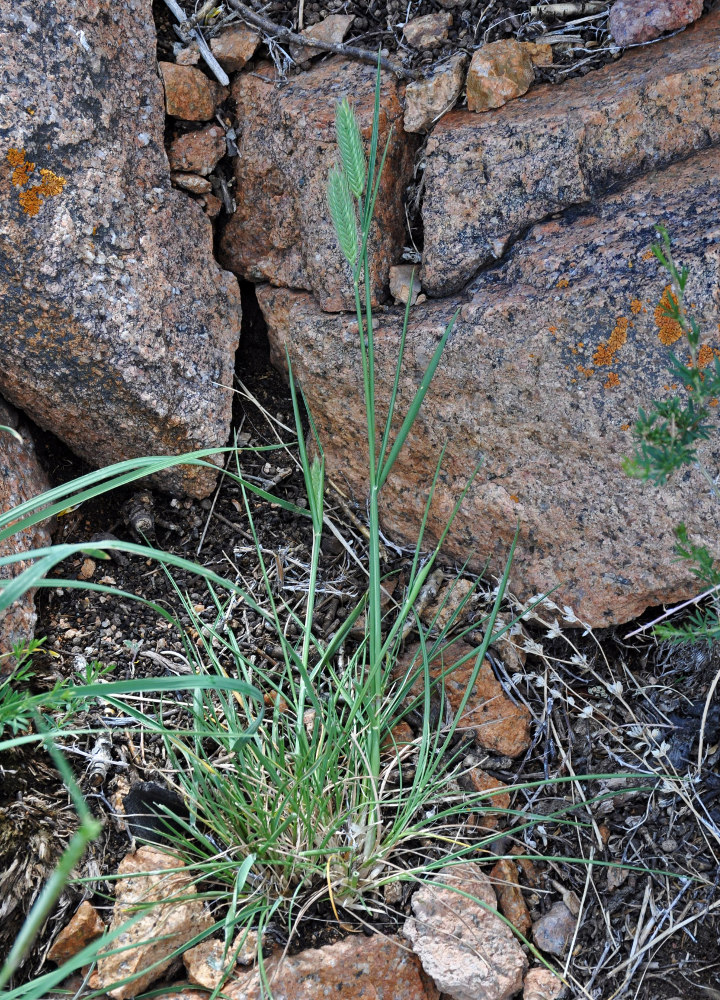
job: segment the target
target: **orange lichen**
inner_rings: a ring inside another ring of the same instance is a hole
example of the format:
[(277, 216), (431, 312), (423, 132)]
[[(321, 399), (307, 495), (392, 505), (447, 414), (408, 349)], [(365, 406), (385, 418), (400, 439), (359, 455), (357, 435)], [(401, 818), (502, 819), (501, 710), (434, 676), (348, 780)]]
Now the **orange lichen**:
[(712, 347), (704, 343), (699, 350), (697, 360), (697, 368), (703, 368), (712, 362), (716, 354)]
[(557, 327), (552, 325), (551, 324), (548, 328), (549, 332), (554, 335), (557, 333)]
[(709, 402), (708, 406), (713, 407), (717, 407), (718, 405), (718, 399), (716, 398), (712, 398)]
[(647, 261), (647, 260), (651, 260), (655, 256), (652, 250), (647, 250), (642, 256), (642, 260)]
[(12, 184), (17, 187), (22, 187), (29, 183), (30, 176), (34, 170), (35, 164), (31, 161), (26, 161), (26, 162), (15, 168), (11, 177)]
[(654, 319), (658, 329), (658, 337), (664, 346), (669, 346), (683, 336), (681, 324), (665, 313), (667, 309), (677, 305), (677, 300), (669, 284), (665, 289), (658, 305), (654, 311)]
[(49, 169), (41, 168), (40, 173), (42, 180), (39, 186), (41, 193), (44, 198), (55, 196), (61, 193), (66, 182), (64, 178), (60, 177)]
[(569, 283), (570, 284), (568, 279), (563, 277), (558, 280), (557, 285), (558, 288), (565, 288), (569, 287)]
[[(30, 216), (34, 216), (38, 214), (45, 199), (61, 194), (66, 180), (47, 168), (40, 168), (41, 183), (34, 185), (19, 193), (18, 198), (21, 207), (24, 213)], [(35, 168), (35, 163), (26, 159), (26, 152), (11, 146), (6, 155), (7, 162), (14, 168), (11, 178), (12, 184), (17, 187), (24, 187), (29, 184), (31, 176)]]
[(594, 368), (586, 367), (581, 364), (577, 364), (577, 370), (584, 375), (588, 380), (594, 373)]
[(642, 302), (638, 299), (635, 298), (631, 300), (630, 306), (631, 312), (635, 315), (642, 311), (643, 307)]
[(510, 494), (510, 499), (515, 503), (519, 503), (520, 501), (518, 496), (514, 494)]
[(614, 372), (609, 372), (607, 380), (602, 386), (606, 389), (612, 389), (616, 387), (620, 384), (620, 380), (618, 375)]
[(25, 151), (10, 146), (6, 155), (6, 158), (10, 166), (17, 167), (24, 163), (25, 159)]
[(30, 216), (34, 216), (38, 214), (43, 201), (41, 194), (41, 189), (38, 184), (27, 190), (20, 193), (18, 197), (19, 201), (24, 213)]
[(623, 423), (620, 428), (623, 432), (629, 430), (631, 425), (628, 423)]
[(616, 324), (607, 342), (599, 344), (592, 359), (595, 366), (603, 366), (610, 365), (613, 361), (615, 353), (626, 343), (628, 329), (631, 324), (627, 317), (621, 316), (616, 318)]

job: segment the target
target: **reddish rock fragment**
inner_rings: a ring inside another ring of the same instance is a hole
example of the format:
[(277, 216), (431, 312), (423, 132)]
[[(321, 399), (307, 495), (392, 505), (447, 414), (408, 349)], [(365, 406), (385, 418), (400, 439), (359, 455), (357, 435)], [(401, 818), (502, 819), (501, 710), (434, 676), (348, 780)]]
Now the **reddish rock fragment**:
[[(530, 714), (525, 706), (514, 704), (504, 693), (489, 664), (486, 660), (481, 666), (463, 715), (459, 725), (461, 729), (474, 729), (478, 744), (487, 750), (514, 757), (526, 750), (530, 740), (529, 728)], [(457, 711), (467, 689), (474, 668), (475, 658), (471, 658), (454, 669), (449, 669), (473, 651), (471, 647), (459, 642), (454, 644), (442, 655), (430, 662), (429, 669), (431, 678), (435, 679), (446, 670), (450, 670), (443, 680), (446, 695), (453, 711)], [(411, 649), (398, 663), (394, 673), (396, 677), (404, 676), (416, 652)], [(420, 677), (410, 690), (414, 696), (422, 691), (422, 681)], [(488, 804), (492, 806), (493, 798), (488, 797)]]
[[(111, 947), (127, 949), (116, 954), (101, 958), (97, 968), (100, 988), (106, 988), (112, 997), (122, 1000), (138, 995), (159, 978), (174, 960), (168, 956), (214, 922), (200, 900), (196, 899), (197, 889), (192, 875), (181, 870), (168, 873), (167, 869), (179, 868), (181, 864), (177, 857), (150, 846), (143, 846), (123, 859), (118, 869), (121, 878), (115, 883), (115, 903), (110, 931), (116, 930), (137, 912), (137, 905), (153, 903), (143, 918), (115, 938)], [(136, 976), (129, 983), (111, 989), (112, 984), (129, 976)]]
[[(506, 1000), (520, 990), (527, 962), (521, 947), (506, 924), (492, 911), (498, 903), (489, 880), (474, 863), (446, 867), (431, 881), (422, 886), (412, 897), (413, 916), (405, 922), (403, 933), (440, 991), (457, 1000)], [(485, 905), (481, 906), (466, 896), (473, 896)]]
[(484, 111), (502, 106), (508, 101), (525, 93), (534, 82), (534, 67), (528, 51), (520, 42), (513, 39), (502, 39), (482, 46), (473, 53), (467, 77), (467, 102), (469, 111), (474, 112)]
[[(7, 512), (50, 488), (46, 475), (37, 461), (34, 444), (28, 428), (22, 424), (18, 412), (0, 397), (0, 425), (12, 427), (22, 438), (22, 444), (6, 431), (0, 429), (0, 511)], [(10, 672), (14, 665), (14, 659), (9, 655), (15, 644), (29, 642), (34, 636), (36, 616), (32, 589), (0, 615), (0, 675)], [(33, 549), (48, 547), (52, 542), (47, 524), (39, 523), (0, 542), (0, 556), (9, 556)], [(0, 567), (0, 579), (11, 579), (30, 567), (30, 561), (20, 561)]]
[(490, 872), (490, 878), (493, 883), (500, 911), (523, 936), (527, 936), (533, 924), (520, 887), (515, 863), (508, 859), (502, 859), (495, 864)]
[(203, 197), (204, 206), (204, 211), (209, 218), (214, 219), (218, 216), (223, 206), (221, 200), (213, 194), (205, 194)]
[(577, 923), (577, 917), (573, 915), (564, 902), (555, 902), (549, 911), (538, 920), (533, 927), (533, 936), (535, 944), (542, 950), (559, 957), (563, 957), (569, 948)]
[(166, 111), (168, 115), (189, 121), (207, 121), (214, 117), (216, 105), (220, 102), (222, 89), (216, 82), (211, 80), (200, 70), (195, 67), (160, 61), (158, 65), (164, 86)]
[[(332, 14), (308, 28), (300, 33), (305, 37), (318, 41), (340, 44), (344, 39), (355, 18), (353, 15)], [(324, 50), (313, 46), (302, 46), (296, 43), (290, 43), (290, 54), (297, 63), (304, 64), (315, 56), (324, 55)]]
[(221, 34), (211, 39), (210, 44), (211, 51), (225, 71), (229, 73), (242, 70), (245, 65), (253, 56), (261, 40), (260, 34), (254, 30), (244, 25), (235, 25), (223, 30)]
[(463, 53), (456, 53), (449, 60), (433, 67), (431, 74), (423, 79), (410, 82), (407, 86), (405, 94), (405, 104), (404, 127), (407, 132), (420, 133), (430, 130), (441, 117), (452, 109), (460, 96), (463, 87), (468, 57)]
[(84, 947), (103, 934), (105, 925), (95, 908), (87, 901), (83, 901), (67, 925), (60, 931), (48, 953), (48, 959), (59, 965), (78, 954)]
[(535, 968), (528, 971), (523, 984), (523, 1000), (556, 1000), (565, 987), (561, 979), (548, 969), (544, 968)]
[(503, 815), (503, 811), (508, 810), (510, 806), (510, 793), (502, 790), (509, 787), (478, 767), (472, 767), (458, 779), (461, 787), (472, 793), (488, 793), (476, 802), (471, 803), (476, 816), (476, 825), (486, 829), (495, 829)]
[(207, 179), (196, 174), (175, 172), (171, 174), (171, 179), (174, 185), (193, 194), (201, 195), (208, 194), (212, 191), (212, 185)]
[(408, 45), (419, 50), (431, 49), (438, 44), (447, 40), (449, 31), (453, 23), (452, 13), (441, 13), (429, 14), (414, 18), (403, 27), (403, 36)]
[[(375, 68), (335, 57), (293, 77), (280, 89), (273, 84), (274, 69), (268, 63), (258, 67), (258, 75), (240, 74), (232, 85), (241, 136), (235, 167), (237, 209), (228, 222), (221, 243), (221, 260), (235, 273), (253, 281), (269, 281), (277, 285), (312, 290), (324, 310), (354, 309), (351, 271), (340, 251), (327, 206), (327, 177), (330, 166), (338, 160), (334, 122), (336, 102), (348, 96), (353, 100), (366, 144), (371, 134), (374, 99)], [(374, 301), (386, 298), (389, 267), (403, 255), (405, 219), (399, 194), (411, 178), (416, 140), (402, 131), (401, 88), (391, 74), (383, 74), (379, 136), (381, 148), (394, 126), (370, 236), (370, 270)]]
[[(351, 936), (336, 944), (317, 949), (309, 949), (293, 956), (288, 956), (279, 964), (276, 956), (270, 956), (266, 964), (274, 1000), (324, 1000), (331, 996), (351, 1000), (439, 1000), (438, 991), (424, 973), (418, 959), (395, 939), (382, 935), (376, 935), (370, 938)], [(265, 995), (257, 969), (238, 974), (223, 987), (223, 995), (232, 1000), (261, 1000)]]
[(173, 140), (168, 151), (168, 156), (171, 170), (189, 172), (206, 176), (211, 173), (219, 161), (226, 154), (226, 145), (223, 128), (219, 124), (214, 124), (205, 128), (182, 135)]
[(703, 0), (615, 0), (610, 9), (608, 24), (613, 40), (620, 46), (624, 47), (637, 44), (655, 39), (665, 32), (674, 31), (691, 23), (701, 16), (703, 8)]

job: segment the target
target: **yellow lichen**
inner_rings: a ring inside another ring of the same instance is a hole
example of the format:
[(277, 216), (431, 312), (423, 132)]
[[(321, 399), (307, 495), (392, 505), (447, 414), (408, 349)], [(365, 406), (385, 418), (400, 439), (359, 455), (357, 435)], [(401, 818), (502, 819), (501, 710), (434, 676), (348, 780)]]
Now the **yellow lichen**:
[(658, 337), (663, 345), (668, 346), (674, 343), (684, 335), (681, 324), (665, 313), (667, 309), (677, 305), (677, 299), (673, 293), (670, 284), (665, 289), (658, 305), (654, 311), (654, 319), (658, 329)]
[(703, 344), (700, 348), (698, 353), (697, 364), (698, 368), (703, 368), (712, 362), (715, 356), (715, 351), (708, 344)]
[(569, 287), (569, 281), (568, 279), (563, 277), (558, 280), (557, 285), (558, 288), (565, 288)]

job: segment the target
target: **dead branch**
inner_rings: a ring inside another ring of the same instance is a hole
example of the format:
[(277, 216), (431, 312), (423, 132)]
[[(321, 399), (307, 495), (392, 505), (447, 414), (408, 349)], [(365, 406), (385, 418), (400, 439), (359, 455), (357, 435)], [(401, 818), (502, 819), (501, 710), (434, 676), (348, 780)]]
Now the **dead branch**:
[[(300, 34), (281, 26), (252, 10), (239, 0), (228, 0), (229, 6), (239, 14), (242, 19), (252, 26), (259, 28), (267, 34), (279, 40), (318, 49), (376, 65), (378, 61), (378, 54), (374, 52), (349, 45), (324, 41)], [(380, 56), (380, 67), (396, 75), (400, 79), (416, 77), (414, 73), (398, 65), (384, 56)]]

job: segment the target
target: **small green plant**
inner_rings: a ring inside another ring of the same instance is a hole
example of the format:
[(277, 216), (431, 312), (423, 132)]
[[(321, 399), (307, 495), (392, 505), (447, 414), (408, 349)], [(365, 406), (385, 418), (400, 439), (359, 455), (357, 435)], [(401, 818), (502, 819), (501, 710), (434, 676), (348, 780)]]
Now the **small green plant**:
[[(714, 428), (708, 421), (720, 395), (720, 359), (715, 352), (709, 365), (702, 356), (701, 333), (697, 320), (688, 312), (685, 293), (690, 272), (685, 267), (679, 268), (673, 257), (669, 235), (664, 226), (657, 226), (663, 245), (653, 244), (652, 252), (671, 277), (670, 292), (663, 297), (662, 313), (676, 325), (690, 351), (690, 364), (685, 363), (674, 352), (670, 356), (669, 370), (673, 379), (686, 389), (685, 395), (653, 402), (650, 412), (640, 408), (634, 431), (637, 446), (634, 455), (623, 462), (627, 475), (663, 486), (674, 473), (687, 466), (695, 468), (704, 479), (711, 497), (718, 501), (718, 482), (699, 455), (698, 447), (710, 438)], [(720, 573), (707, 547), (690, 542), (686, 525), (682, 522), (675, 530), (677, 540), (675, 551), (679, 559), (690, 564), (692, 572), (704, 586), (700, 597), (711, 597), (711, 607), (695, 610), (682, 625), (656, 624), (654, 631), (658, 638), (679, 641), (717, 641), (720, 637)]]

